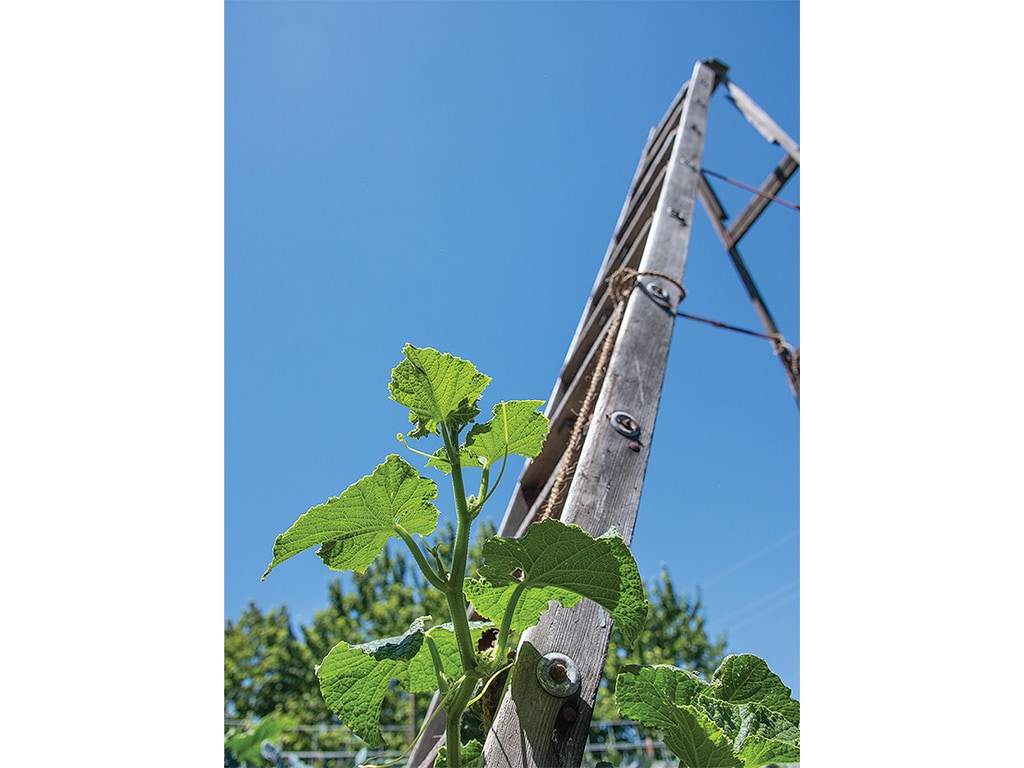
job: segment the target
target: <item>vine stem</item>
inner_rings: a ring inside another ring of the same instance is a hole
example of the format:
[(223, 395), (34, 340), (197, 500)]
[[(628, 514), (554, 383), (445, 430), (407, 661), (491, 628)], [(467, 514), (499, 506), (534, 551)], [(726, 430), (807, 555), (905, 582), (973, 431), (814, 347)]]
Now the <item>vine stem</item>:
[(507, 648), (511, 624), (512, 620), (518, 601), (525, 590), (527, 585), (524, 579), (515, 589), (509, 599), (502, 621), (497, 641), (497, 648), (495, 658), (500, 661), (505, 659), (507, 655)]
[(446, 724), (447, 768), (461, 768), (461, 718), (471, 699), (480, 678), (479, 674), (474, 671), (466, 674), (452, 700), (445, 704)]
[(445, 591), (448, 585), (441, 574), (440, 575), (427, 560), (419, 546), (409, 533), (400, 525), (396, 524), (394, 527), (396, 532), (409, 548), (414, 558), (428, 582), (441, 591)]
[(464, 671), (469, 674), (476, 668), (477, 660), (476, 653), (468, 623), (467, 608), (463, 589), (467, 565), (472, 516), (466, 499), (458, 446), (457, 433), (453, 433), (447, 425), (442, 424), (440, 429), (451, 468), (451, 477), (457, 513), (457, 524), (456, 537), (449, 579), (444, 591), (449, 609)]

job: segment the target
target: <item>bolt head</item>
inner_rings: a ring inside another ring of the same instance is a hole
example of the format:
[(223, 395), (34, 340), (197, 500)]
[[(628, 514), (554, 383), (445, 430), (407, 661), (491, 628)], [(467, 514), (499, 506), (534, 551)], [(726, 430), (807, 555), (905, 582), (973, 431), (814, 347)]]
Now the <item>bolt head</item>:
[(581, 677), (579, 669), (573, 660), (564, 654), (554, 653), (549, 653), (539, 660), (536, 671), (537, 680), (542, 688), (551, 695), (562, 698), (574, 695), (580, 688)]

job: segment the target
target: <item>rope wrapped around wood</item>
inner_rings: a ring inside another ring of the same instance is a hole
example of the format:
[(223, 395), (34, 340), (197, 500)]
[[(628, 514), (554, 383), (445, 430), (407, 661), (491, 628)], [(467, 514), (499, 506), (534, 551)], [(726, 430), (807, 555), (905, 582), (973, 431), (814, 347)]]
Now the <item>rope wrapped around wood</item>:
[(535, 523), (550, 517), (560, 517), (562, 504), (575, 472), (583, 442), (583, 435), (592, 417), (592, 411), (604, 380), (611, 354), (618, 336), (628, 299), (641, 276), (649, 276), (661, 278), (673, 284), (679, 291), (679, 303), (686, 297), (686, 291), (678, 280), (664, 273), (652, 271), (641, 271), (628, 267), (622, 267), (607, 278), (609, 294), (617, 300), (595, 365), (591, 374), (587, 390), (574, 423), (558, 473), (540, 514)]

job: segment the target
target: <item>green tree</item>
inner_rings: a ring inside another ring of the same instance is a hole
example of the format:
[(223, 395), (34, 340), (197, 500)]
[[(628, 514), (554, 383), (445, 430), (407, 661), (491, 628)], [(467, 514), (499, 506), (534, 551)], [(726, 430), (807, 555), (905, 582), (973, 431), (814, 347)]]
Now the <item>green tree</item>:
[(228, 621), (225, 630), (225, 716), (232, 719), (249, 719), (275, 714), (298, 714), (305, 710), (302, 692), (311, 688), (316, 694), (316, 679), (312, 668), (314, 661), (307, 648), (293, 633), (288, 609), (283, 605), (264, 614), (251, 602), (237, 622)]

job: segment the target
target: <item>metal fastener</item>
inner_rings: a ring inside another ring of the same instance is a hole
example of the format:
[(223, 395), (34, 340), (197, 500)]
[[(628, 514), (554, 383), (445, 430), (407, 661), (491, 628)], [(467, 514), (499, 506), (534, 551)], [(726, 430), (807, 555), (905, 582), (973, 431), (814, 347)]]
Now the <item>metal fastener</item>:
[(640, 427), (638, 422), (634, 417), (627, 413), (622, 411), (616, 411), (611, 414), (611, 424), (619, 433), (630, 439), (636, 440), (640, 435)]
[(684, 225), (686, 225), (686, 218), (679, 209), (673, 208), (669, 208), (669, 214), (671, 215)]
[(667, 291), (660, 285), (656, 283), (641, 283), (641, 288), (655, 303), (664, 308), (671, 310), (671, 300)]
[(548, 653), (539, 660), (536, 672), (538, 681), (543, 689), (548, 693), (559, 698), (565, 698), (574, 694), (579, 690), (581, 680), (579, 668), (571, 658), (563, 654), (557, 653)]

